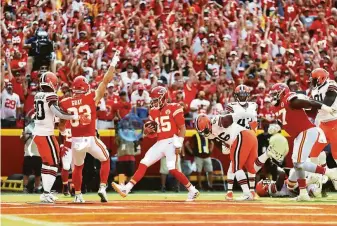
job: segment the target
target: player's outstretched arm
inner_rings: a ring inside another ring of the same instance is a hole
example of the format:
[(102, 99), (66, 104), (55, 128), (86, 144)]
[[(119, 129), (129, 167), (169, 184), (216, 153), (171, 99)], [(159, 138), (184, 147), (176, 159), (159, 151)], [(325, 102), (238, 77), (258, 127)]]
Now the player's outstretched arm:
[(294, 109), (320, 109), (327, 112), (332, 114), (336, 113), (336, 109), (334, 109), (327, 105), (320, 102), (314, 100), (310, 100), (297, 98), (294, 98), (290, 100), (290, 107)]
[(102, 81), (99, 85), (96, 91), (95, 100), (96, 105), (98, 105), (99, 102), (104, 95), (107, 86), (109, 82), (113, 79), (115, 70), (115, 68), (119, 60), (119, 51), (116, 51), (116, 52), (111, 62), (110, 66), (108, 70), (104, 76)]
[(55, 115), (55, 116), (61, 118), (59, 119), (70, 120), (78, 120), (79, 118), (79, 116), (77, 115), (70, 114), (66, 112), (65, 112), (59, 108), (59, 107), (56, 100), (54, 101), (50, 101), (48, 104), (48, 105), (51, 110)]

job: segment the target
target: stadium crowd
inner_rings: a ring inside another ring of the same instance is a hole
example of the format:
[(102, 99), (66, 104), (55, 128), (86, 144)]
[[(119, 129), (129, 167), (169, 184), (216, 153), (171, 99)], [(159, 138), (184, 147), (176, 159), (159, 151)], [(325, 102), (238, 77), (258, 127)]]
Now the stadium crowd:
[(337, 2), (332, 0), (285, 0), (244, 1), (170, 0), (132, 0), (128, 1), (106, 0), (2, 0), (1, 35), (1, 72), (5, 79), (5, 87), (18, 96), (8, 101), (3, 99), (1, 109), (2, 127), (23, 127), (23, 118), (31, 115), (33, 107), (33, 97), (38, 88), (38, 76), (47, 69), (56, 73), (60, 80), (59, 96), (63, 96), (70, 92), (71, 83), (76, 76), (85, 75), (90, 81), (91, 86), (94, 90), (100, 82), (116, 50), (121, 51), (121, 60), (118, 67), (118, 76), (109, 84), (106, 95), (100, 106), (98, 118), (103, 123), (98, 123), (99, 128), (109, 128), (114, 125), (107, 122), (121, 118), (135, 107), (139, 116), (146, 117), (149, 100), (147, 91), (159, 85), (169, 87), (171, 101), (183, 104), (187, 118), (192, 118), (198, 113), (219, 114), (229, 102), (233, 100), (233, 89), (239, 84), (245, 84), (251, 87), (251, 100), (258, 102), (260, 118), (270, 120), (274, 117), (268, 113), (268, 105), (269, 99), (265, 97), (269, 87), (276, 82), (286, 82), (293, 91), (306, 91), (309, 87), (308, 78), (312, 69), (319, 66), (330, 72), (331, 79), (337, 79)]

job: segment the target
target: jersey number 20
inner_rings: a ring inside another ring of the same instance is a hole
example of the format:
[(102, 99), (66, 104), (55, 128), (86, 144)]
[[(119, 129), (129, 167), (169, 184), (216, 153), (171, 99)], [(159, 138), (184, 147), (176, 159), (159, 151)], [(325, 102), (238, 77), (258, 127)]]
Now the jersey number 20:
[(34, 101), (35, 109), (35, 119), (40, 120), (44, 120), (45, 118), (44, 103), (43, 101), (39, 100), (38, 101)]

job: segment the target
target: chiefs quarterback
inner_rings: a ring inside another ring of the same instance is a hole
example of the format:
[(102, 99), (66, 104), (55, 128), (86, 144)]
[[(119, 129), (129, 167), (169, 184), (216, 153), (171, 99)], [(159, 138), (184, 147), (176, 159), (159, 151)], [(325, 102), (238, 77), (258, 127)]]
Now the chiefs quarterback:
[(253, 194), (250, 191), (246, 175), (243, 170), (244, 166), (251, 175), (255, 175), (258, 169), (256, 167), (255, 162), (258, 154), (257, 150), (258, 146), (257, 139), (254, 132), (238, 124), (241, 119), (251, 118), (256, 121), (257, 114), (253, 112), (240, 112), (236, 113), (228, 114), (221, 116), (216, 116), (211, 119), (207, 116), (202, 114), (197, 116), (195, 120), (195, 126), (198, 132), (209, 139), (217, 139), (225, 145), (230, 148), (230, 156), (232, 171), (234, 174), (243, 191), (243, 196), (236, 200), (254, 200)]
[[(311, 79), (311, 97), (317, 101), (323, 102), (325, 105), (337, 108), (337, 103), (336, 99), (337, 95), (337, 85), (335, 81), (329, 79), (329, 74), (326, 70), (321, 68), (317, 68), (312, 71), (310, 81)], [(335, 129), (337, 125), (337, 114), (333, 115), (328, 113), (324, 111), (319, 111), (315, 119), (316, 125), (320, 127), (324, 132), (328, 141), (331, 145), (332, 156), (337, 164), (337, 130)], [(314, 148), (310, 155), (311, 161), (317, 163), (319, 154), (327, 144), (323, 143), (317, 143)], [(337, 181), (333, 181), (335, 188), (337, 191)]]
[(295, 185), (297, 181), (300, 190), (300, 194), (294, 200), (301, 201), (311, 200), (307, 192), (306, 187), (305, 172), (316, 173), (326, 175), (333, 181), (337, 178), (337, 171), (325, 168), (317, 165), (311, 162), (306, 161), (308, 158), (316, 141), (322, 143), (326, 143), (326, 139), (323, 131), (319, 129), (311, 122), (306, 114), (304, 109), (318, 109), (328, 114), (333, 115), (337, 113), (337, 110), (333, 108), (314, 100), (309, 100), (305, 95), (304, 97), (295, 93), (292, 93), (287, 85), (282, 83), (277, 83), (272, 86), (269, 94), (272, 99), (272, 103), (274, 106), (272, 110), (276, 117), (283, 126), (283, 128), (294, 140), (292, 159), (296, 173), (291, 177), (289, 177), (289, 186)]
[[(225, 113), (232, 113), (249, 112), (257, 114), (257, 110), (258, 106), (255, 102), (248, 102), (250, 95), (250, 90), (248, 86), (241, 84), (235, 88), (234, 93), (235, 102), (228, 103), (225, 109)], [(226, 200), (233, 200), (233, 190), (232, 192), (234, 181), (235, 175), (232, 170), (232, 163), (231, 161), (227, 174), (227, 178), (228, 188), (226, 196)], [(244, 118), (240, 119), (237, 123), (245, 128), (255, 130), (257, 126), (257, 118), (251, 118), (247, 117), (249, 118)], [(257, 199), (254, 191), (255, 187), (255, 174), (248, 173), (248, 178), (250, 190), (254, 198)]]
[(155, 163), (165, 156), (167, 167), (171, 175), (172, 175), (189, 190), (187, 201), (193, 201), (199, 196), (199, 191), (192, 185), (184, 174), (177, 170), (178, 155), (181, 150), (183, 143), (186, 130), (185, 125), (184, 112), (180, 105), (175, 103), (167, 103), (168, 99), (168, 92), (166, 88), (158, 86), (152, 89), (150, 95), (151, 99), (149, 117), (150, 121), (144, 124), (145, 135), (153, 136), (157, 135), (157, 141), (148, 151), (140, 163), (136, 172), (128, 184), (127, 185), (112, 183), (113, 188), (123, 197), (126, 197), (136, 183), (140, 181), (146, 172), (147, 168)]
[(34, 137), (33, 140), (37, 147), (42, 160), (41, 176), (44, 193), (40, 197), (40, 202), (53, 203), (58, 199), (50, 193), (52, 187), (55, 181), (58, 170), (59, 158), (59, 145), (54, 135), (54, 125), (55, 115), (61, 119), (70, 120), (76, 120), (81, 124), (86, 117), (78, 116), (82, 114), (72, 112), (71, 114), (63, 112), (58, 105), (58, 98), (56, 94), (58, 87), (58, 78), (54, 73), (46, 72), (40, 76), (40, 85), (41, 91), (36, 94), (34, 98), (35, 117), (34, 121), (35, 125), (33, 132)]
[[(87, 152), (91, 154), (95, 158), (101, 161), (100, 178), (101, 182), (98, 194), (101, 198), (101, 202), (107, 202), (106, 185), (110, 169), (110, 162), (109, 153), (103, 142), (96, 137), (96, 107), (106, 91), (106, 87), (113, 77), (115, 68), (119, 60), (119, 52), (117, 52), (113, 58), (109, 68), (95, 92), (91, 90), (88, 82), (84, 76), (79, 76), (74, 79), (72, 86), (73, 96), (68, 98), (63, 99), (60, 103), (60, 106), (67, 112), (75, 114), (85, 114), (87, 117), (85, 123), (80, 124), (78, 120), (70, 120), (72, 139), (71, 148), (73, 151), (73, 161), (74, 167), (72, 180), (75, 188), (75, 196), (74, 203), (81, 203), (85, 202), (81, 193), (82, 176), (82, 172), (84, 164), (84, 160)], [(60, 131), (64, 133), (65, 127), (64, 129), (65, 122), (60, 122)]]

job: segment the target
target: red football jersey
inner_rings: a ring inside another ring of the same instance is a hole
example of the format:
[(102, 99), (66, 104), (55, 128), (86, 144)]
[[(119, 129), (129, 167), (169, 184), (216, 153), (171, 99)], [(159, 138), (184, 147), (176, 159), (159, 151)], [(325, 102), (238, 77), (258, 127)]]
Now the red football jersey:
[(289, 105), (290, 100), (291, 100), (297, 96), (295, 93), (290, 93), (284, 97), (281, 101), (279, 105), (280, 106), (275, 106), (272, 108), (272, 112), (276, 115), (276, 119), (280, 120), (283, 126), (283, 128), (292, 138), (296, 138), (300, 133), (309, 129), (315, 127), (314, 125), (309, 119), (304, 109), (292, 109)]
[(79, 137), (96, 136), (96, 117), (97, 119), (96, 113), (95, 94), (96, 93), (91, 91), (86, 94), (81, 95), (67, 98), (63, 99), (60, 103), (60, 107), (65, 111), (69, 113), (76, 114), (90, 113), (91, 117), (91, 123), (87, 125), (81, 125), (79, 121), (79, 120), (70, 120), (72, 137)]
[(185, 121), (183, 109), (179, 104), (173, 103), (169, 103), (161, 109), (160, 110), (156, 109), (151, 109), (149, 113), (150, 117), (149, 116), (150, 120), (154, 120), (158, 125), (157, 135), (158, 141), (164, 139), (171, 138), (175, 135), (178, 135), (179, 129), (180, 126), (185, 124)]

